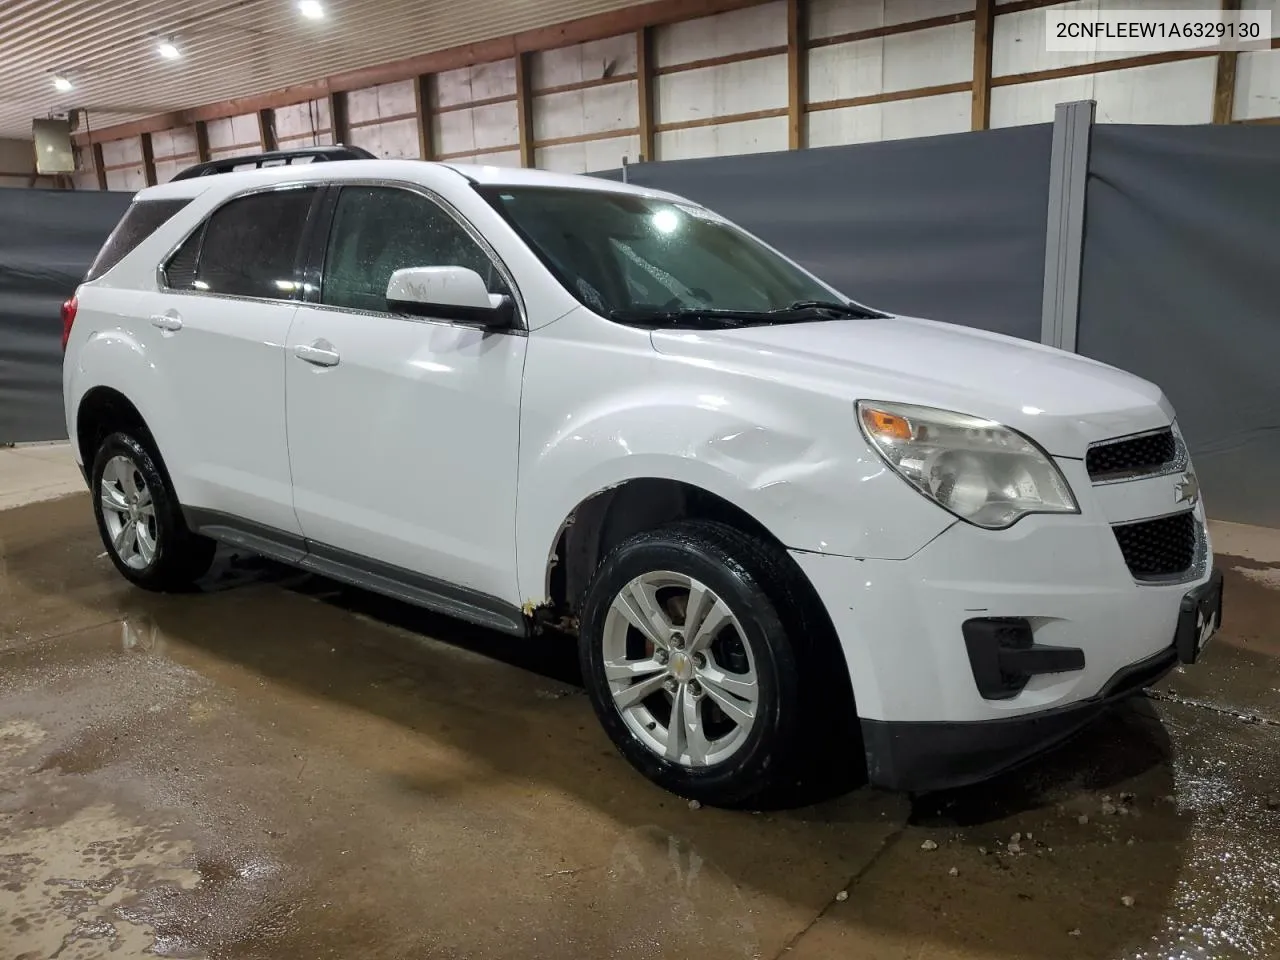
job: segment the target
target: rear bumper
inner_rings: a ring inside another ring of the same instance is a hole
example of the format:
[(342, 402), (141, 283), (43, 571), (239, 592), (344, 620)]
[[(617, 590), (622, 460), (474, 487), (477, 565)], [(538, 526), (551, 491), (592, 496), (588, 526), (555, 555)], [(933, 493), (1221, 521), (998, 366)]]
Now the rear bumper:
[(984, 780), (1018, 765), (1066, 739), (1103, 713), (1108, 707), (1157, 682), (1177, 664), (1178, 657), (1173, 645), (1153, 656), (1120, 670), (1098, 695), (1075, 703), (1023, 716), (975, 722), (898, 722), (863, 719), (861, 725), (870, 782), (882, 788), (909, 792), (923, 792), (960, 787)]

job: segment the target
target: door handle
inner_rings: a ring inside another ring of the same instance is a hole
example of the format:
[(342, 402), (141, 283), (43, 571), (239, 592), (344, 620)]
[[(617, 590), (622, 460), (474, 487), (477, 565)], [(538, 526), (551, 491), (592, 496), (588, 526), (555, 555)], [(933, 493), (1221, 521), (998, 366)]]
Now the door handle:
[(300, 359), (312, 364), (323, 367), (329, 367), (336, 366), (340, 360), (340, 354), (324, 341), (318, 341), (310, 345), (295, 345), (293, 354)]
[(152, 325), (164, 331), (176, 331), (181, 329), (183, 325), (181, 318), (175, 315), (165, 314), (153, 315), (149, 318)]

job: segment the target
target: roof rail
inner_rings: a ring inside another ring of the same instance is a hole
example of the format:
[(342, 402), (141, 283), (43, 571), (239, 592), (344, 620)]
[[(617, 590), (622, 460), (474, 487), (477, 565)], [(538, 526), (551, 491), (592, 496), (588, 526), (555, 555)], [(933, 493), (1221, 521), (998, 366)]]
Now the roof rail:
[(197, 164), (181, 171), (171, 178), (170, 182), (230, 172), (245, 167), (259, 168), (289, 165), (306, 158), (313, 162), (367, 159), (376, 159), (375, 155), (362, 147), (338, 144), (281, 150), (222, 158)]

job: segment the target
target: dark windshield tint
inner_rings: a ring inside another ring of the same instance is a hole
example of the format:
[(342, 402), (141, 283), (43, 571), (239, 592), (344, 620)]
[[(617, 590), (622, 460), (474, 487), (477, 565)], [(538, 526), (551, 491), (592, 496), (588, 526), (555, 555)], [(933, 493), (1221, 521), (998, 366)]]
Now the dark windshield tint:
[(710, 308), (721, 310), (764, 311), (784, 309), (797, 301), (836, 299), (831, 291), (724, 220), (697, 206), (605, 191), (532, 187), (485, 187), (480, 192), (519, 231), (542, 260), (579, 301), (599, 314)]

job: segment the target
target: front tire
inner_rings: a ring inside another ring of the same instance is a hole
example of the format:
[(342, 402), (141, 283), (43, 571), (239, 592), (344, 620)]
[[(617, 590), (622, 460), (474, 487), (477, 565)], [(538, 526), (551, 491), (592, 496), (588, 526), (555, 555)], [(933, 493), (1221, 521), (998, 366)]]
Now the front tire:
[(689, 520), (630, 537), (609, 552), (588, 589), (580, 623), (579, 652), (587, 691), (602, 725), (627, 760), (648, 778), (673, 793), (713, 806), (745, 806), (786, 786), (802, 753), (803, 723), (801, 663), (792, 636), (797, 619), (787, 605), (785, 557), (753, 537), (722, 524)]
[(119, 572), (136, 586), (155, 591), (183, 590), (209, 570), (216, 547), (212, 540), (193, 534), (186, 525), (176, 496), (146, 446), (125, 431), (108, 434), (96, 452), (90, 476), (95, 518), (109, 557)]

